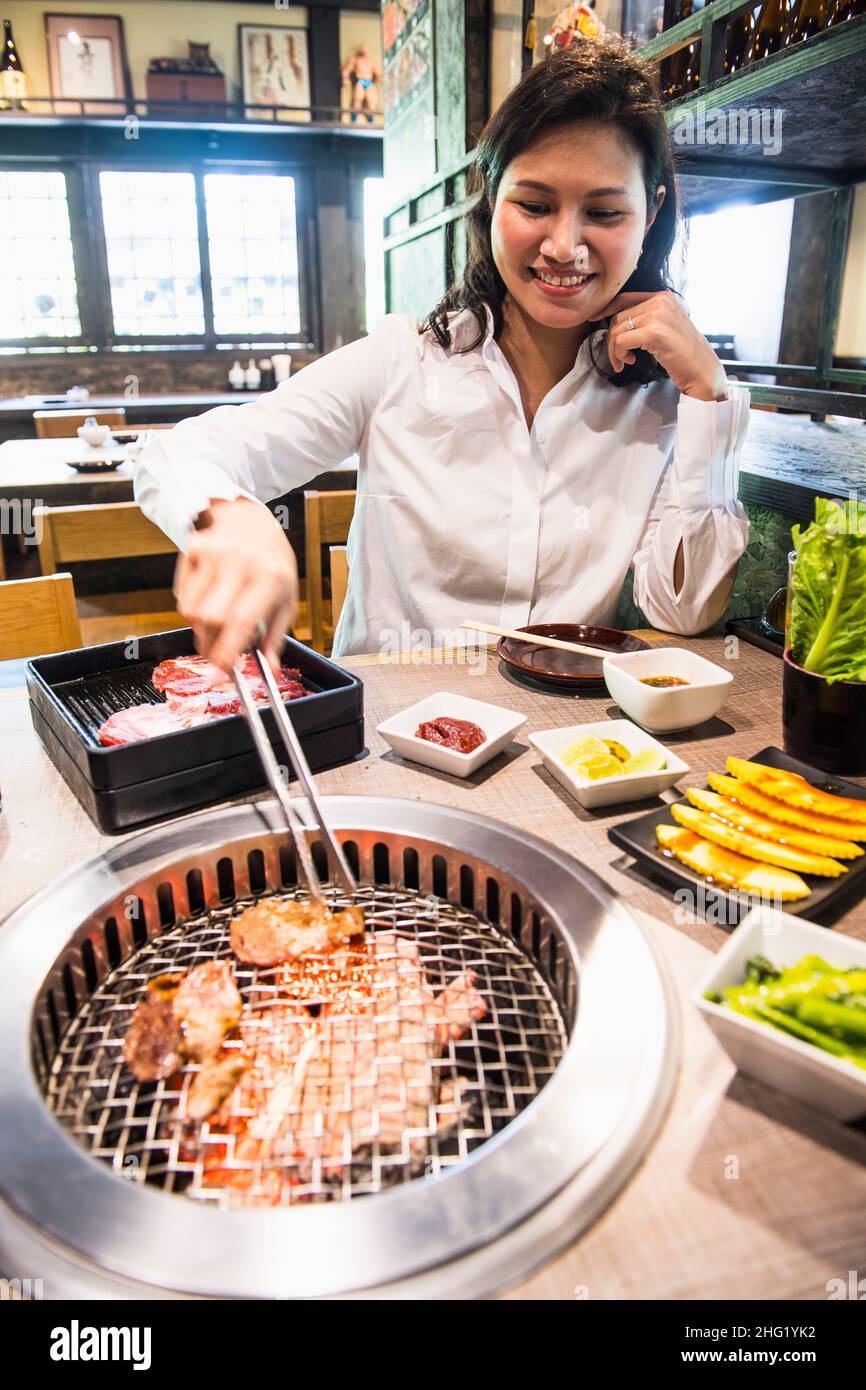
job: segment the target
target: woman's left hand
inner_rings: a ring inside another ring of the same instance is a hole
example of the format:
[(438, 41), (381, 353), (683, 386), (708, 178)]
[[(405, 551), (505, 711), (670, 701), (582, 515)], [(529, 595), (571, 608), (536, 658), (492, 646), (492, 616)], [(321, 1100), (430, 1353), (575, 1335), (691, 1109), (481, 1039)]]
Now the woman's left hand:
[(612, 370), (617, 373), (627, 364), (635, 361), (635, 349), (642, 349), (650, 353), (666, 371), (677, 388), (685, 395), (708, 401), (725, 399), (727, 385), (725, 370), (708, 341), (693, 325), (677, 296), (670, 291), (644, 292), (635, 291), (617, 295), (593, 321), (610, 317), (606, 347)]

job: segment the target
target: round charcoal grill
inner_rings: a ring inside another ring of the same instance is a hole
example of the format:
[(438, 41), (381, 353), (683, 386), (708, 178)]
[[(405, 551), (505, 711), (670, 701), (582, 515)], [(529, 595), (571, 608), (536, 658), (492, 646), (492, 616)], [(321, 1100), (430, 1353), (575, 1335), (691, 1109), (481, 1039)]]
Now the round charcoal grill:
[[(398, 940), (434, 993), (470, 975), (486, 1010), (420, 1053), (411, 1026), (361, 1015), (351, 1050), (368, 1069), (347, 1086), (293, 1092), (281, 1120), (280, 1142), (263, 1154), (238, 1140), (254, 1118), (240, 1085), (218, 1116), (193, 1124), (184, 1114), (194, 1066), (162, 1082), (138, 1084), (122, 1061), (122, 1044), (134, 1009), (154, 976), (230, 955), (231, 919), (262, 894), (301, 898), (293, 852), (272, 802), (205, 813), (132, 838), (46, 888), (10, 918), (0, 934), (0, 976), (9, 1005), (0, 1022), (6, 1084), (0, 1103), (0, 1264), (7, 1277), (39, 1276), (48, 1296), (468, 1296), (514, 1283), (576, 1236), (598, 1214), (637, 1162), (663, 1116), (673, 1081), (676, 1048), (667, 980), (642, 930), (593, 874), (540, 840), (468, 813), (388, 799), (323, 798), (324, 809), (357, 875), (368, 935), (381, 952)], [(267, 1030), (287, 997), (285, 972), (233, 963), (248, 1021)], [(304, 1019), (316, 1019), (317, 961), (302, 963), (291, 988), (307, 990)], [(311, 836), (314, 860), (325, 871), (324, 848)]]

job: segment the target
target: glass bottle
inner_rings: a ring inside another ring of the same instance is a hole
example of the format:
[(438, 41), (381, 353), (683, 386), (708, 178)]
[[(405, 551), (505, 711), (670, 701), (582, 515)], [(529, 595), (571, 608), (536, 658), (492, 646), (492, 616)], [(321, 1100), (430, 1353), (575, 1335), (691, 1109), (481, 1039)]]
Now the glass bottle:
[(24, 72), (14, 39), (11, 21), (3, 20), (3, 47), (0, 53), (0, 110), (22, 109), (22, 100), (26, 95), (26, 82)]
[(778, 51), (786, 44), (788, 36), (788, 11), (786, 0), (766, 0), (760, 12), (752, 40), (747, 53), (746, 63), (759, 61)]
[(825, 25), (827, 5), (825, 0), (797, 0), (792, 16), (789, 43), (795, 44), (800, 42), (823, 29)]

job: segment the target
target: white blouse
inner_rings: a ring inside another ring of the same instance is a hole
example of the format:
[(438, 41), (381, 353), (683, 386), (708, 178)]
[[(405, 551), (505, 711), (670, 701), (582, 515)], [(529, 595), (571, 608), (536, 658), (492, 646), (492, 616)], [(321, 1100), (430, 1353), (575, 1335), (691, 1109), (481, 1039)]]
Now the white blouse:
[[(652, 625), (684, 635), (707, 629), (724, 611), (749, 524), (737, 496), (739, 452), (748, 427), (749, 393), (732, 385), (724, 402), (705, 402), (681, 395), (669, 380), (624, 388), (611, 387), (593, 368), (585, 339), (568, 374), (547, 393), (528, 429), (515, 376), (495, 338), (490, 309), (485, 341), (465, 355), (442, 348), (404, 314), (388, 314), (370, 334), (310, 364), (257, 402), (216, 408), (151, 436), (136, 465), (134, 495), (147, 515), (183, 549), (194, 518), (215, 498), (273, 499), (358, 453), (358, 497), (348, 542), (349, 588), (335, 637), (334, 655), (456, 644), (469, 639), (455, 630), (466, 617), (512, 627), (551, 621), (611, 623), (628, 566), (634, 570), (634, 597)], [(478, 333), (469, 310), (450, 317), (453, 346), (462, 346)], [(685, 578), (679, 594), (674, 589), (674, 560), (682, 540)], [(605, 363), (603, 333), (594, 335), (596, 355)]]

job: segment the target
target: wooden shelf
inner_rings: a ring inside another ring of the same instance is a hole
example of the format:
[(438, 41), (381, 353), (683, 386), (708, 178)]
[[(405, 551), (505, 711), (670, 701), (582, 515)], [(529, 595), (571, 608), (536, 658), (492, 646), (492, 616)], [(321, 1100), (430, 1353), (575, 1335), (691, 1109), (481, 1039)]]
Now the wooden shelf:
[[(701, 84), (687, 97), (669, 104), (666, 111), (677, 154), (687, 212), (705, 212), (735, 201), (769, 201), (856, 183), (866, 179), (866, 15), (821, 32), (731, 75), (710, 79), (723, 51), (725, 27), (731, 16), (750, 7), (741, 0), (717, 0), (712, 4), (643, 47), (639, 53), (646, 59), (660, 59), (698, 37), (714, 51), (702, 55)], [(756, 108), (782, 111), (782, 147), (779, 155), (765, 154), (761, 143), (704, 145), (678, 144), (675, 134), (688, 117)]]

